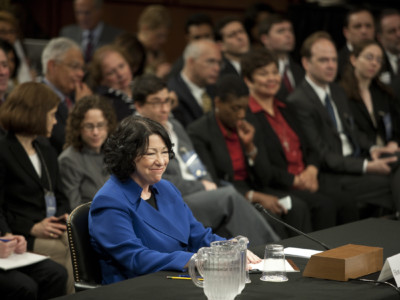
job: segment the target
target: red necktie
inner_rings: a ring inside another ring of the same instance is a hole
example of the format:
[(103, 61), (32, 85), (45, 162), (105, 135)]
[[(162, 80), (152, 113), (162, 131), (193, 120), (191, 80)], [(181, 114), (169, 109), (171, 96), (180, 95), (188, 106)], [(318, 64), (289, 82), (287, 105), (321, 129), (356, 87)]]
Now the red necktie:
[(288, 66), (286, 63), (285, 68), (283, 74), (283, 75), (282, 79), (285, 86), (289, 93), (291, 93), (293, 91), (293, 87), (290, 81), (288, 74)]
[(85, 62), (86, 62), (90, 61), (92, 53), (93, 43), (93, 36), (92, 31), (89, 31), (88, 40), (88, 41), (85, 52)]

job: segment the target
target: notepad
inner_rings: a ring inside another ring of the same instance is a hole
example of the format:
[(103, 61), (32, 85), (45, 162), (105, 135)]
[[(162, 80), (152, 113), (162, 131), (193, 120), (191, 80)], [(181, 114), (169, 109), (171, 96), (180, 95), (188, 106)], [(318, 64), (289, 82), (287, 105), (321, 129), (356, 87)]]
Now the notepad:
[(284, 249), (284, 252), (285, 256), (299, 257), (302, 258), (310, 258), (312, 255), (317, 254), (323, 252), (323, 251), (308, 249), (298, 248), (292, 247), (288, 247)]
[[(268, 260), (268, 264), (264, 264), (265, 260), (263, 259), (260, 263), (256, 264), (250, 264), (250, 268), (251, 266), (252, 270), (269, 271), (283, 271), (280, 264), (275, 264), (275, 260)], [(287, 260), (285, 260), (285, 264), (286, 272), (299, 272), (299, 269), (295, 269)]]
[(44, 260), (48, 258), (49, 257), (29, 252), (26, 252), (22, 254), (18, 254), (12, 253), (9, 257), (5, 258), (0, 258), (0, 269), (7, 270), (13, 269), (33, 264)]

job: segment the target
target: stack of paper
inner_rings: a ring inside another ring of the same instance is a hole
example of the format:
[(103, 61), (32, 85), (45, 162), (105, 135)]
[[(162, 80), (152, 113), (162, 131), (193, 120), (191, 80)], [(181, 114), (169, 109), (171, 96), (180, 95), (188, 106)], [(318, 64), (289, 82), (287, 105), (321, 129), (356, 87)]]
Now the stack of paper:
[(18, 254), (12, 253), (9, 257), (0, 259), (0, 269), (7, 270), (13, 269), (33, 264), (39, 262), (48, 258), (47, 256), (39, 255), (34, 253), (26, 252), (22, 254)]

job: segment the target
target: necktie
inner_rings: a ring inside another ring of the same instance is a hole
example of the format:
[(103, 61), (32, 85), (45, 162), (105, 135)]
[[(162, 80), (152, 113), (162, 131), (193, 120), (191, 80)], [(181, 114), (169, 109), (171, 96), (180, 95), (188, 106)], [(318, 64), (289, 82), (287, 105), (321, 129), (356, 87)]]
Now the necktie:
[(328, 93), (327, 92), (325, 99), (325, 107), (330, 117), (332, 122), (336, 129), (337, 129), (337, 123), (334, 111), (331, 100)]
[(89, 31), (89, 34), (87, 40), (88, 40), (85, 52), (85, 62), (86, 62), (90, 61), (92, 53), (93, 45), (93, 35), (92, 31)]
[(284, 70), (282, 79), (285, 86), (289, 93), (291, 93), (293, 91), (293, 87), (289, 78), (288, 73), (288, 68), (289, 70), (288, 64), (286, 64)]
[(206, 113), (210, 111), (212, 107), (212, 101), (210, 97), (207, 92), (204, 92), (201, 97), (202, 103), (202, 108), (204, 113)]

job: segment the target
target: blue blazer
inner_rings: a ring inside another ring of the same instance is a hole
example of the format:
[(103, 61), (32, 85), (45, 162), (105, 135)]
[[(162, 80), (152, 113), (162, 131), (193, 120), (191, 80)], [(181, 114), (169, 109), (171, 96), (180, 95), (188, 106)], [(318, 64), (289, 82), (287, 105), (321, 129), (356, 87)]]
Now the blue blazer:
[(182, 270), (191, 257), (199, 248), (207, 246), (213, 241), (224, 239), (211, 233), (211, 229), (205, 229), (202, 224), (194, 218), (191, 211), (183, 201), (180, 193), (173, 184), (164, 179), (152, 186), (157, 203), (158, 211), (140, 197), (142, 189), (137, 183), (130, 179), (125, 182), (119, 181), (115, 176), (111, 177), (95, 196), (89, 212), (89, 229), (92, 245), (99, 256), (103, 279), (103, 283), (107, 284), (138, 276), (163, 270)]

